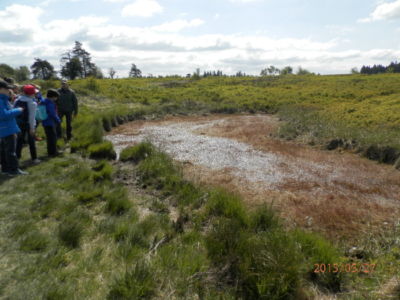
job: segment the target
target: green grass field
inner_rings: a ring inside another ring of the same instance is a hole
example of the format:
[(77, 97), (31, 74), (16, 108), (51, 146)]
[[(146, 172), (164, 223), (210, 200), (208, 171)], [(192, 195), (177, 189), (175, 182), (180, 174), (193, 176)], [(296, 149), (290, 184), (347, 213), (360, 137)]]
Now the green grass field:
[[(278, 113), (283, 120), (290, 120), (291, 127), (283, 122), (276, 135), (295, 138), (310, 134), (317, 144), (336, 138), (357, 140), (360, 147), (383, 146), (399, 149), (400, 101), (399, 75), (393, 74), (372, 76), (286, 76), (258, 78), (210, 78), (194, 80), (180, 78), (99, 80), (91, 79), (70, 82), (80, 101), (80, 113), (74, 123), (73, 138), (70, 143), (71, 152), (53, 159), (45, 159), (45, 141), (38, 143), (38, 154), (44, 161), (38, 165), (30, 164), (28, 148), (24, 148), (20, 166), (31, 175), (12, 178), (3, 175), (0, 179), (0, 298), (5, 299), (320, 299), (334, 295), (341, 299), (395, 299), (399, 297), (399, 275), (400, 250), (398, 244), (399, 228), (395, 227), (375, 233), (362, 243), (363, 255), (349, 253), (345, 242), (330, 241), (316, 233), (287, 226), (269, 202), (254, 211), (248, 211), (239, 197), (221, 189), (198, 186), (183, 178), (181, 169), (170, 157), (147, 142), (124, 150), (118, 163), (110, 159), (116, 154), (109, 142), (103, 142), (103, 132), (123, 123), (145, 117), (155, 118), (168, 114), (182, 114), (210, 112), (255, 112)], [(314, 272), (316, 264), (328, 265), (377, 264), (373, 272)], [(37, 82), (45, 89), (58, 86), (59, 82)], [(68, 151), (68, 146), (61, 140), (58, 147)], [(40, 127), (38, 134), (44, 136)]]

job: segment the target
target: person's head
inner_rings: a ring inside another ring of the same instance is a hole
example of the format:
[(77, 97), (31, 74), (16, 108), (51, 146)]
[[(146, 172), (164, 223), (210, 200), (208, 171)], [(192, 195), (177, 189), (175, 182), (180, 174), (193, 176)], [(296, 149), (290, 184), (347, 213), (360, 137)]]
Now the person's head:
[(23, 88), (24, 93), (27, 97), (32, 98), (34, 98), (36, 93), (36, 90), (34, 86), (30, 85), (25, 85)]
[(61, 82), (62, 88), (65, 89), (63, 90), (68, 89), (68, 84), (67, 80), (62, 80)]
[(11, 85), (14, 85), (15, 84), (15, 80), (13, 78), (9, 77), (4, 77), (4, 81), (5, 81)]
[(20, 93), (20, 89), (21, 87), (17, 84), (15, 84), (12, 90), (14, 93), (14, 94), (18, 95)]
[(46, 95), (47, 98), (53, 101), (56, 101), (57, 100), (59, 96), (59, 92), (57, 90), (53, 89), (49, 89)]
[(9, 96), (10, 94), (10, 90), (14, 87), (5, 81), (1, 80), (0, 81), (0, 94)]

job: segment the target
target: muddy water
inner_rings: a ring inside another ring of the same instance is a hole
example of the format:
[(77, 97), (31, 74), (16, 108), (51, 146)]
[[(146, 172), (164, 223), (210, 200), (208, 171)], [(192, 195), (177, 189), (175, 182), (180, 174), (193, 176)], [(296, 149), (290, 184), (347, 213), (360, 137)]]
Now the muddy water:
[(117, 127), (105, 138), (113, 142), (118, 153), (127, 146), (149, 139), (184, 165), (186, 176), (198, 183), (223, 186), (240, 194), (250, 209), (265, 201), (272, 201), (282, 211), (282, 215), (292, 224), (308, 227), (335, 237), (346, 235), (358, 235), (372, 226), (391, 226), (399, 216), (398, 206), (400, 198), (400, 173), (389, 166), (383, 165), (361, 158), (354, 154), (325, 151), (292, 142), (273, 139), (270, 135), (279, 123), (274, 116), (262, 115), (214, 115), (206, 117), (173, 117), (152, 121), (136, 121)]

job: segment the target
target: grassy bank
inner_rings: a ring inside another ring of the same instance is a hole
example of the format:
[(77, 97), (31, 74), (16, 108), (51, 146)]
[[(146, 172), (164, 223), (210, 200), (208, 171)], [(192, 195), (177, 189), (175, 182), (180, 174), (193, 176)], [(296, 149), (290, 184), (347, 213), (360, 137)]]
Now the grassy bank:
[(223, 190), (198, 187), (183, 179), (181, 170), (172, 159), (149, 143), (145, 143), (124, 151), (123, 156), (127, 163), (113, 163), (88, 159), (76, 154), (70, 154), (26, 168), (30, 172), (28, 185), (25, 177), (2, 179), (2, 201), (0, 206), (1, 238), (1, 269), (0, 294), (6, 299), (69, 299), (76, 298), (105, 299), (177, 299), (184, 298), (217, 299), (258, 299), (307, 298), (309, 286), (315, 284), (328, 291), (337, 292), (342, 289), (343, 274), (313, 274), (314, 264), (320, 261), (333, 264), (343, 261), (338, 252), (329, 242), (314, 234), (287, 228), (270, 205), (266, 204), (254, 212), (248, 213), (239, 198)]

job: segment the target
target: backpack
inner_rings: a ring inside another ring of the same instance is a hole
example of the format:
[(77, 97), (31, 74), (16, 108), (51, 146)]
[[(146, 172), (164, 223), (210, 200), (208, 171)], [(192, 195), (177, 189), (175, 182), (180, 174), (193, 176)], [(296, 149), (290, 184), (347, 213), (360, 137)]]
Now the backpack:
[(48, 115), (46, 111), (46, 106), (44, 105), (42, 105), (37, 107), (36, 116), (36, 120), (40, 122), (46, 120), (48, 117)]
[(29, 123), (29, 116), (28, 103), (24, 101), (19, 101), (21, 100), (17, 99), (14, 105), (14, 108), (20, 108), (20, 107), (24, 108), (23, 113), (17, 116), (16, 117), (17, 123), (21, 124), (22, 123)]

